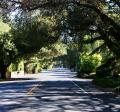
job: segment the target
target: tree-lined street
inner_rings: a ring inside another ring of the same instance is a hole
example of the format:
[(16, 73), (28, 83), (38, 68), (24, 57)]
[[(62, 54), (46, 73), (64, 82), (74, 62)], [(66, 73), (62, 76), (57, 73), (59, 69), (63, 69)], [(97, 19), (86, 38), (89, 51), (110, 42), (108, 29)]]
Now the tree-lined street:
[(0, 94), (0, 112), (69, 112), (120, 112), (120, 39), (120, 0), (0, 0)]
[(75, 72), (71, 72), (67, 69), (59, 68), (55, 68), (57, 69), (50, 70), (46, 70), (42, 71), (42, 73), (34, 75), (25, 76), (25, 78), (30, 78), (30, 80), (15, 81), (7, 82), (0, 82), (0, 94), (1, 92), (0, 99), (0, 112), (119, 112), (120, 110), (120, 98), (116, 95), (111, 92), (107, 91), (103, 91), (100, 89), (96, 89), (96, 87), (91, 84), (91, 80), (89, 79), (79, 79), (75, 77)]

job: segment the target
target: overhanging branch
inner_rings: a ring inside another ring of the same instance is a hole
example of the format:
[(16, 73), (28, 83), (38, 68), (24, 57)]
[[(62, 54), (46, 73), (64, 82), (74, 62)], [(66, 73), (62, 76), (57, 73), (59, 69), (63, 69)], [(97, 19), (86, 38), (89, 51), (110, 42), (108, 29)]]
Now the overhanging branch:
[(118, 32), (120, 29), (120, 25), (119, 25), (112, 19), (105, 14), (98, 8), (94, 5), (88, 4), (83, 4), (77, 3), (77, 6), (81, 6), (92, 9), (99, 15), (101, 19), (105, 24), (108, 23), (110, 23)]
[(102, 45), (98, 47), (89, 54), (90, 55), (92, 55), (96, 53), (96, 52), (100, 52), (102, 50), (106, 47), (106, 44), (104, 42)]
[(100, 37), (93, 38), (86, 40), (82, 41), (86, 44), (88, 44), (96, 42), (98, 40), (103, 40), (102, 37), (103, 36), (98, 36)]

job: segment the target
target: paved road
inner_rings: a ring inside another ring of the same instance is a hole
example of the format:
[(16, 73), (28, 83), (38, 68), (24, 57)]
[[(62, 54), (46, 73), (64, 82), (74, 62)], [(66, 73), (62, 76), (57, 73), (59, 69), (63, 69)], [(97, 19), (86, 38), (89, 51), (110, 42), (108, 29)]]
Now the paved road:
[[(120, 98), (114, 95), (113, 93), (109, 92), (105, 92), (97, 89), (91, 84), (91, 80), (81, 79), (79, 79), (75, 78), (75, 73), (71, 72), (67, 69), (57, 69), (59, 68), (48, 71), (43, 71), (42, 73), (35, 75), (28, 75), (33, 79), (29, 80), (10, 82), (1, 82), (0, 85), (0, 112), (120, 112)], [(26, 78), (28, 77), (27, 75)]]

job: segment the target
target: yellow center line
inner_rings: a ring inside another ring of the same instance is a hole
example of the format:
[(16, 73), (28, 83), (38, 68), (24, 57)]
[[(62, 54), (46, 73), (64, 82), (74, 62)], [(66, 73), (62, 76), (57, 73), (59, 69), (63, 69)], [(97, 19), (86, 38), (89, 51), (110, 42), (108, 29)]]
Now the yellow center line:
[(27, 95), (32, 95), (33, 94), (33, 90), (34, 91), (39, 88), (37, 87), (41, 85), (38, 84), (36, 85), (35, 85), (31, 88), (28, 90)]

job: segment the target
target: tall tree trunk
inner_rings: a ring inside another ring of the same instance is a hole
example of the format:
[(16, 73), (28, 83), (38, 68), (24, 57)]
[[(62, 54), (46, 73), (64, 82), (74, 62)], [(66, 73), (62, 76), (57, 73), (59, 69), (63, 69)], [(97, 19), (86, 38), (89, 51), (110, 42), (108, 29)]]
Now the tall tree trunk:
[(1, 77), (2, 79), (6, 79), (6, 72), (7, 70), (6, 69), (2, 69), (1, 72)]
[(0, 69), (1, 77), (2, 79), (6, 79), (7, 66), (6, 66), (2, 63), (0, 63)]

